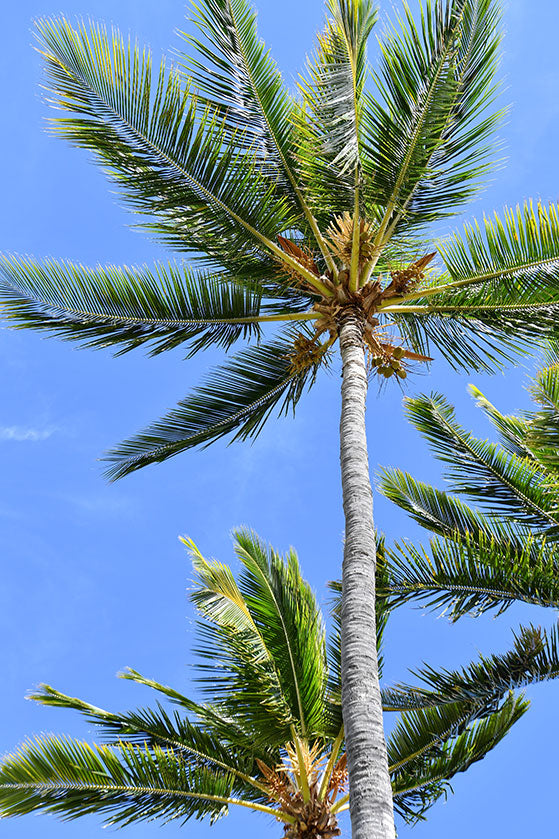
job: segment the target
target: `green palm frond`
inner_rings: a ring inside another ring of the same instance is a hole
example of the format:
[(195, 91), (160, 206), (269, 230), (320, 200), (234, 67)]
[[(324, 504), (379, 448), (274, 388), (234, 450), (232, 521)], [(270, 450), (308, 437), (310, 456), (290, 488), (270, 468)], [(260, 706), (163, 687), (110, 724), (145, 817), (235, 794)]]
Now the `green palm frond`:
[(209, 699), (220, 704), (226, 702), (235, 706), (237, 714), (258, 737), (258, 727), (266, 731), (266, 743), (272, 744), (273, 730), (280, 744), (290, 739), (290, 727), (294, 725), (303, 737), (323, 734), (325, 724), (324, 713), (327, 676), (324, 629), (316, 601), (309, 587), (302, 579), (296, 554), (292, 550), (284, 559), (264, 544), (251, 531), (236, 531), (235, 550), (243, 566), (238, 586), (227, 565), (206, 560), (191, 542), (194, 566), (199, 582), (192, 596), (198, 610), (206, 620), (202, 627), (203, 646), (197, 649), (204, 658), (202, 669), (204, 689)]
[(403, 335), (410, 336), (425, 354), (429, 354), (431, 344), (443, 352), (457, 369), (472, 369), (491, 371), (517, 355), (538, 349), (543, 339), (556, 340), (559, 305), (559, 214), (556, 204), (545, 207), (538, 203), (537, 212), (531, 203), (526, 203), (523, 208), (505, 209), (504, 217), (485, 218), (482, 227), (476, 222), (465, 226), (464, 236), (457, 235), (438, 245), (447, 273), (427, 286), (398, 298), (389, 299), (380, 309), (395, 319)]
[(397, 469), (383, 469), (380, 473), (379, 489), (388, 498), (410, 514), (414, 520), (424, 528), (434, 533), (451, 538), (461, 535), (476, 538), (484, 536), (512, 544), (516, 543), (521, 549), (524, 533), (519, 534), (513, 522), (501, 520), (484, 514), (470, 507), (459, 498), (437, 489), (428, 484), (414, 479), (410, 474)]
[(409, 6), (405, 5), (403, 14), (381, 42), (381, 62), (377, 80), (379, 96), (368, 103), (366, 153), (370, 159), (372, 188), (384, 208), (376, 242), (379, 247), (400, 228), (421, 225), (456, 212), (472, 196), (489, 167), (488, 142), (502, 114), (488, 111), (498, 92), (494, 77), (498, 63), (500, 4), (491, 0), (452, 0), (448, 3), (428, 0), (422, 7), (421, 21), (417, 23)]
[(402, 684), (383, 691), (383, 704), (387, 709), (404, 711), (455, 703), (460, 701), (473, 702), (495, 702), (509, 691), (526, 685), (559, 677), (559, 635), (557, 626), (548, 631), (530, 626), (521, 628), (514, 636), (514, 646), (506, 654), (486, 656), (480, 655), (478, 660), (459, 670), (436, 670), (428, 665), (413, 673), (414, 677), (419, 678), (425, 687), (418, 687)]
[(484, 758), (506, 735), (514, 724), (526, 713), (529, 703), (521, 696), (508, 698), (501, 709), (475, 723), (450, 742), (444, 744), (438, 753), (434, 754), (422, 764), (416, 765), (401, 773), (393, 785), (395, 809), (405, 820), (412, 823), (424, 817), (424, 813), (443, 795), (450, 789), (449, 780), (458, 773), (466, 770), (474, 763)]
[[(89, 268), (71, 263), (50, 261), (40, 263), (30, 258), (2, 256), (0, 260), (0, 297), (7, 320), (18, 327), (46, 330), (61, 338), (79, 341), (86, 347), (120, 346), (119, 354), (150, 342), (153, 355), (189, 342), (191, 354), (214, 343), (227, 349), (237, 340), (260, 335), (259, 321), (273, 319), (288, 307), (280, 301), (262, 303), (262, 288), (243, 282), (235, 283), (234, 278), (197, 272), (178, 264), (157, 264), (152, 268), (119, 268), (115, 266)], [(288, 316), (296, 320), (297, 313)]]
[(559, 466), (559, 367), (555, 364), (541, 370), (536, 377), (531, 391), (534, 401), (540, 406), (538, 411), (532, 412), (529, 417), (528, 436), (528, 443), (542, 465), (552, 473), (546, 479), (552, 482), (555, 491), (557, 491), (556, 479), (554, 474)]
[(229, 743), (234, 747), (247, 752), (255, 752), (255, 746), (252, 732), (243, 727), (242, 721), (226, 707), (197, 702), (189, 698), (169, 685), (165, 685), (151, 678), (144, 676), (132, 668), (127, 668), (118, 674), (120, 678), (134, 682), (154, 690), (188, 713), (195, 716), (206, 729), (215, 733), (222, 743)]
[(502, 414), (474, 385), (469, 385), (468, 389), (473, 398), (475, 398), (477, 406), (481, 408), (497, 430), (499, 434), (500, 444), (508, 451), (521, 458), (533, 458), (534, 454), (529, 445), (528, 436), (530, 428), (528, 420), (513, 414), (507, 415)]
[(245, 349), (216, 370), (204, 385), (198, 388), (169, 414), (134, 437), (125, 441), (108, 453), (105, 459), (111, 463), (106, 474), (111, 479), (119, 478), (150, 463), (160, 462), (186, 449), (209, 443), (235, 431), (234, 439), (256, 438), (269, 414), (277, 407), (280, 415), (295, 407), (305, 389), (313, 386), (322, 359), (301, 372), (294, 371), (292, 365), (293, 343), (286, 338)]
[(79, 711), (88, 721), (93, 722), (104, 744), (112, 746), (124, 745), (141, 746), (149, 749), (157, 747), (174, 752), (177, 759), (193, 768), (200, 765), (225, 771), (232, 776), (239, 777), (245, 784), (254, 785), (250, 776), (256, 769), (255, 758), (265, 761), (270, 759), (270, 750), (258, 749), (257, 744), (251, 742), (250, 747), (224, 738), (221, 731), (218, 737), (207, 724), (194, 723), (178, 711), (170, 713), (158, 702), (156, 708), (142, 708), (121, 713), (115, 713), (107, 711), (77, 698), (66, 695), (48, 685), (41, 685), (27, 697), (44, 705)]
[(543, 474), (533, 459), (521, 458), (504, 450), (496, 444), (476, 438), (456, 422), (454, 409), (442, 394), (433, 393), (428, 397), (424, 396), (407, 400), (407, 414), (412, 423), (426, 439), (435, 456), (445, 464), (445, 472), (454, 492), (461, 493), (485, 505), (492, 517), (500, 516), (509, 517), (516, 522), (541, 528), (556, 526), (558, 521), (553, 511), (555, 506), (551, 490), (542, 483)]
[(224, 123), (232, 143), (243, 143), (255, 153), (260, 169), (277, 180), (278, 190), (287, 197), (296, 214), (301, 214), (299, 228), (309, 229), (331, 268), (333, 264), (327, 247), (301, 187), (296, 158), (298, 146), (294, 125), (295, 102), (284, 85), (279, 69), (257, 32), (255, 12), (245, 0), (203, 0), (191, 9), (192, 18), (203, 37), (185, 36), (188, 43), (196, 49), (197, 57), (183, 56), (184, 70), (199, 99), (209, 105)]
[(307, 73), (300, 86), (303, 96), (303, 104), (297, 122), (301, 135), (299, 160), (308, 191), (321, 212), (359, 211), (359, 189), (361, 177), (362, 113), (365, 105), (364, 94), (369, 71), (366, 54), (367, 42), (378, 16), (376, 5), (370, 0), (327, 0), (328, 15), (325, 29), (319, 36), (315, 54), (308, 62)]
[(290, 262), (275, 242), (276, 235), (296, 226), (297, 219), (276, 191), (275, 184), (260, 171), (253, 152), (239, 150), (226, 142), (227, 131), (212, 109), (201, 109), (182, 84), (181, 73), (162, 64), (154, 74), (149, 52), (125, 42), (115, 29), (111, 38), (102, 26), (73, 28), (67, 21), (45, 20), (38, 24), (47, 73), (57, 107), (71, 114), (53, 119), (53, 127), (74, 144), (92, 151), (109, 170), (121, 191), (135, 210), (153, 215), (159, 220), (149, 228), (161, 231), (167, 242), (180, 249), (204, 253), (211, 263), (242, 271), (251, 260), (261, 261), (261, 254)]
[(226, 813), (229, 804), (261, 807), (233, 797), (236, 783), (232, 776), (200, 766), (194, 769), (177, 760), (174, 753), (155, 747), (148, 749), (124, 744), (117, 747), (93, 746), (74, 740), (52, 737), (44, 737), (25, 744), (15, 753), (3, 760), (0, 770), (0, 805), (4, 816), (16, 816), (40, 810), (57, 814), (66, 819), (73, 819), (89, 813), (104, 814), (106, 824), (122, 826), (136, 822), (157, 818), (165, 821), (178, 820), (183, 823), (193, 816), (197, 818), (208, 817), (213, 821)]
[(559, 602), (559, 551), (556, 544), (549, 544), (528, 532), (514, 542), (496, 540), (483, 535), (455, 534), (453, 538), (431, 540), (429, 552), (408, 542), (398, 543), (390, 553), (390, 580), (388, 587), (393, 607), (408, 601), (417, 601), (431, 609), (445, 608), (453, 621), (467, 614), (480, 614), (494, 609), (499, 615), (516, 602), (555, 608)]

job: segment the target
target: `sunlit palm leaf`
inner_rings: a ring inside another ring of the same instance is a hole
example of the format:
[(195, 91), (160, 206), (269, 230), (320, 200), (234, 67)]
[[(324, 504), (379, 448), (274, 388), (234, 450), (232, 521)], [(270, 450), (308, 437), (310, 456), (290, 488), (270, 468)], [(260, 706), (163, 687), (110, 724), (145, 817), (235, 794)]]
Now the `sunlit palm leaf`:
[(155, 818), (185, 822), (191, 817), (209, 816), (213, 820), (226, 813), (233, 786), (232, 778), (225, 773), (212, 772), (201, 767), (194, 770), (177, 761), (174, 754), (157, 748), (150, 750), (132, 746), (111, 747), (93, 746), (74, 740), (46, 737), (25, 744), (14, 754), (4, 760), (0, 770), (0, 798), (3, 815), (14, 816), (40, 810), (57, 814), (68, 820), (92, 813), (104, 814), (106, 824), (123, 825)]
[(50, 261), (40, 263), (30, 258), (0, 257), (0, 298), (6, 318), (14, 325), (48, 331), (61, 338), (76, 340), (88, 347), (120, 346), (118, 354), (150, 342), (150, 354), (156, 354), (188, 342), (191, 354), (213, 343), (228, 349), (236, 340), (259, 334), (258, 319), (281, 311), (281, 304), (262, 304), (262, 290), (246, 283), (236, 283), (230, 276), (225, 283), (222, 277), (193, 271), (184, 265), (158, 263), (153, 269), (109, 266), (92, 269), (71, 263)]
[(354, 210), (354, 193), (361, 180), (361, 118), (365, 106), (364, 91), (369, 71), (366, 56), (367, 42), (377, 18), (376, 5), (370, 0), (328, 0), (329, 15), (324, 32), (319, 37), (315, 56), (308, 61), (307, 75), (301, 86), (304, 102), (298, 121), (301, 137), (299, 160), (307, 187), (318, 212)]
[(540, 606), (556, 607), (559, 602), (559, 550), (556, 544), (550, 544), (526, 532), (522, 541), (519, 537), (514, 543), (495, 540), (479, 534), (475, 537), (458, 533), (452, 538), (431, 540), (429, 553), (409, 543), (398, 543), (390, 554), (390, 580), (391, 604), (395, 606), (403, 602), (415, 600), (430, 608), (448, 610), (451, 619), (455, 620), (469, 613), (479, 614), (494, 609), (499, 615), (516, 601)]
[(262, 242), (291, 227), (294, 220), (284, 203), (275, 194), (274, 186), (260, 173), (252, 155), (225, 143), (226, 131), (211, 110), (202, 111), (183, 86), (180, 74), (175, 70), (167, 70), (163, 62), (153, 81), (150, 53), (126, 42), (115, 30), (110, 38), (104, 28), (97, 26), (73, 28), (66, 21), (46, 20), (38, 24), (49, 81), (58, 107), (73, 114), (53, 120), (54, 128), (74, 144), (92, 151), (109, 169), (124, 195), (136, 210), (157, 216), (161, 220), (151, 227), (159, 228), (168, 242), (183, 250), (199, 251), (222, 266), (241, 268), (261, 251), (271, 252)]
[(420, 24), (406, 3), (403, 14), (381, 43), (382, 56), (378, 80), (379, 96), (369, 101), (366, 152), (371, 161), (370, 177), (377, 199), (385, 207), (377, 238), (379, 246), (401, 227), (420, 225), (456, 212), (471, 196), (488, 170), (489, 140), (500, 117), (500, 113), (488, 112), (497, 92), (494, 76), (498, 62), (500, 4), (491, 0), (451, 0), (447, 2), (429, 2), (423, 4)]
[(454, 409), (440, 393), (408, 400), (407, 413), (413, 424), (427, 440), (436, 457), (445, 464), (445, 470), (454, 492), (462, 493), (484, 504), (493, 518), (498, 515), (510, 517), (514, 521), (543, 528), (557, 525), (551, 490), (542, 483), (542, 473), (531, 459), (522, 458), (504, 451), (496, 444), (492, 444), (474, 437), (456, 422)]

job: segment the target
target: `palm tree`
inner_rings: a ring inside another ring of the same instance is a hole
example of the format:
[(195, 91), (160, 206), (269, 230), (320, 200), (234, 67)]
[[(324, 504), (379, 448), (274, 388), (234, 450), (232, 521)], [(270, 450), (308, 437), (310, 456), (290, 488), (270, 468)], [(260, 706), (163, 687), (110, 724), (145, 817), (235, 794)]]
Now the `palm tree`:
[(65, 19), (39, 21), (38, 30), (53, 102), (62, 112), (51, 124), (61, 136), (93, 153), (147, 229), (175, 249), (193, 257), (193, 268), (178, 262), (138, 268), (98, 267), (4, 256), (0, 292), (5, 316), (13, 326), (44, 330), (92, 347), (116, 347), (119, 353), (148, 344), (154, 354), (186, 343), (191, 355), (213, 344), (228, 350), (241, 338), (251, 344), (231, 357), (169, 414), (109, 453), (111, 479), (227, 435), (239, 440), (255, 436), (272, 411), (292, 409), (339, 349), (342, 363), (341, 466), (346, 532), (343, 567), (342, 628), (343, 692), (354, 839), (388, 839), (394, 832), (375, 648), (375, 542), (365, 425), (368, 366), (382, 377), (404, 380), (412, 363), (429, 361), (433, 346), (457, 369), (493, 370), (557, 332), (559, 293), (559, 217), (556, 205), (508, 210), (442, 242), (432, 240), (432, 225), (462, 210), (492, 169), (491, 138), (501, 114), (494, 104), (500, 87), (495, 79), (501, 37), (499, 0), (424, 0), (418, 21), (408, 6), (382, 36), (378, 71), (371, 72), (365, 51), (378, 14), (373, 0), (327, 0), (327, 20), (295, 96), (284, 86), (279, 70), (256, 32), (256, 16), (246, 0), (198, 0), (190, 13), (201, 35), (187, 38), (190, 54), (154, 70), (150, 53), (97, 25), (72, 27)]
[[(467, 614), (502, 613), (516, 602), (558, 609), (559, 601), (559, 484), (559, 356), (551, 350), (551, 365), (541, 370), (533, 381), (532, 394), (538, 406), (519, 415), (503, 415), (475, 386), (469, 389), (497, 430), (500, 442), (492, 443), (475, 437), (457, 422), (454, 409), (442, 395), (436, 393), (408, 400), (407, 410), (412, 423), (427, 440), (435, 456), (444, 463), (452, 494), (441, 491), (399, 470), (384, 470), (380, 489), (433, 535), (428, 549), (403, 541), (388, 552), (386, 591), (390, 591), (392, 607), (414, 599), (433, 609), (445, 608), (454, 622)], [(556, 648), (559, 638), (558, 625), (548, 630), (540, 630), (534, 640), (534, 650), (543, 650), (549, 644)], [(534, 681), (559, 675), (553, 656), (543, 653), (540, 670), (531, 677)], [(481, 509), (470, 507), (459, 495), (480, 505)]]
[[(200, 617), (198, 673), (206, 701), (197, 702), (130, 669), (121, 676), (152, 688), (176, 706), (174, 711), (162, 705), (119, 713), (110, 712), (43, 685), (31, 697), (44, 704), (77, 710), (98, 727), (104, 745), (92, 745), (64, 737), (42, 736), (26, 743), (0, 764), (0, 814), (9, 817), (42, 810), (70, 819), (93, 813), (103, 814), (108, 824), (124, 825), (147, 819), (184, 822), (192, 817), (216, 820), (236, 805), (274, 817), (292, 839), (325, 839), (339, 835), (338, 815), (348, 808), (346, 757), (340, 698), (339, 594), (334, 604), (334, 628), (327, 642), (323, 618), (309, 585), (302, 579), (297, 556), (292, 549), (284, 558), (248, 530), (235, 533), (235, 551), (243, 569), (237, 579), (228, 566), (208, 559), (189, 541), (196, 577), (191, 596)], [(505, 656), (483, 659), (454, 674), (468, 689), (457, 699), (454, 684), (438, 685), (436, 691), (397, 687), (386, 692), (387, 709), (401, 711), (387, 744), (395, 807), (407, 821), (417, 820), (447, 790), (449, 778), (484, 757), (505, 735), (528, 708), (526, 700), (509, 689), (533, 673), (535, 657), (528, 636)], [(388, 614), (379, 600), (379, 647)]]

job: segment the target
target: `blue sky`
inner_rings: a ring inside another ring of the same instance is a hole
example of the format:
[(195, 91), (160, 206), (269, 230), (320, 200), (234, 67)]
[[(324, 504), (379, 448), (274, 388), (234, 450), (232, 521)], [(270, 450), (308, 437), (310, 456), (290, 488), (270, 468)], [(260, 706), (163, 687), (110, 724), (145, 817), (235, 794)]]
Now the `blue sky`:
[[(8, 751), (30, 734), (53, 731), (86, 737), (92, 732), (76, 717), (24, 701), (25, 692), (41, 681), (110, 709), (148, 702), (148, 693), (113, 676), (126, 665), (189, 692), (193, 615), (186, 598), (190, 564), (176, 537), (188, 533), (206, 554), (232, 561), (230, 529), (247, 523), (280, 549), (296, 546), (306, 574), (324, 603), (326, 581), (339, 575), (343, 528), (337, 455), (339, 375), (324, 378), (301, 405), (296, 418), (272, 422), (254, 445), (216, 445), (143, 471), (115, 485), (105, 484), (97, 458), (110, 446), (174, 405), (202, 375), (217, 355), (183, 362), (179, 352), (149, 360), (139, 353), (115, 360), (106, 352), (93, 353), (30, 334), (0, 329), (0, 546), (3, 570), (0, 591), (0, 632), (3, 639), (0, 753)], [(1, 246), (2, 250), (94, 262), (141, 263), (164, 255), (159, 246), (128, 226), (133, 221), (87, 156), (45, 133), (39, 58), (32, 48), (32, 18), (61, 12), (104, 20), (150, 44), (156, 56), (181, 44), (174, 31), (184, 25), (184, 4), (178, 0), (159, 0), (158, 4), (125, 0), (23, 0), (5, 6), (0, 34), (0, 82), (3, 92)], [(508, 160), (468, 215), (476, 215), (528, 197), (558, 200), (559, 74), (555, 43), (559, 14), (554, 0), (510, 0), (505, 12), (504, 99), (514, 106), (501, 133)], [(529, 690), (534, 706), (497, 751), (454, 782), (455, 794), (432, 810), (427, 822), (413, 829), (401, 827), (400, 836), (464, 839), (472, 835), (548, 835), (557, 783), (555, 752), (557, 684)], [(424, 660), (452, 667), (468, 661), (479, 651), (506, 650), (519, 619), (550, 625), (553, 614), (517, 608), (498, 620), (465, 620), (457, 626), (416, 610), (403, 610), (392, 620), (387, 645), (387, 676), (393, 680)], [(410, 469), (418, 478), (437, 480), (438, 470), (423, 444), (403, 419), (401, 393), (393, 387), (379, 395), (373, 384), (369, 397), (368, 426), (372, 471), (379, 464)], [(442, 390), (456, 403), (461, 420), (482, 434), (490, 433), (465, 391), (471, 380), (504, 410), (526, 407), (529, 363), (498, 377), (457, 376), (437, 357), (430, 376), (411, 379), (409, 392)], [(321, 0), (259, 0), (260, 27), (288, 79), (295, 77), (322, 17)], [(99, 834), (100, 822), (93, 818), (66, 825), (44, 815), (1, 824), (6, 839), (86, 839)], [(212, 828), (192, 822), (191, 836), (280, 836), (278, 826), (246, 813), (233, 815)], [(378, 525), (392, 538), (417, 535), (414, 525), (379, 497), (375, 509)], [(157, 825), (136, 825), (127, 834), (143, 839), (156, 835)], [(167, 826), (162, 835), (176, 836), (178, 828)]]

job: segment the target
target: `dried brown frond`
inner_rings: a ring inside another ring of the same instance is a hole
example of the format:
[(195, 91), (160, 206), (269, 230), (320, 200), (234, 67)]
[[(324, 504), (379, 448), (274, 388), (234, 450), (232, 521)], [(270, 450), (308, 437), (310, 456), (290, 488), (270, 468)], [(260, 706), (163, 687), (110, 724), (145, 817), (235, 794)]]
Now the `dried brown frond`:
[(393, 295), (403, 294), (414, 289), (424, 278), (424, 271), (435, 257), (436, 252), (425, 255), (404, 269), (398, 270), (391, 272), (391, 282), (384, 292), (384, 297), (389, 297)]
[[(297, 261), (302, 267), (320, 277), (320, 272), (315, 262), (314, 255), (310, 248), (305, 246), (301, 247), (291, 240), (278, 235), (277, 240), (282, 250)], [(296, 270), (282, 262), (281, 265), (281, 274), (286, 273), (301, 286), (308, 288), (309, 286)], [(312, 287), (309, 289), (316, 294), (316, 289)]]

